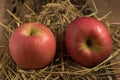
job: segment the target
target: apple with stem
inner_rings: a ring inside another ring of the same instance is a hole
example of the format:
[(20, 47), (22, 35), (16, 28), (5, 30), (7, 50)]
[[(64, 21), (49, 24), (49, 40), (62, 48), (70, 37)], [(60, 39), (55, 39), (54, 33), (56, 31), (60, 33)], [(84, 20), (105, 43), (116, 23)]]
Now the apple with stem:
[(112, 49), (112, 38), (109, 31), (108, 30), (101, 22), (94, 18), (90, 17), (81, 17), (79, 18), (78, 18), (71, 22), (68, 26), (66, 30), (65, 38), (66, 48), (72, 59), (81, 65), (87, 67), (93, 67), (97, 65), (109, 57), (111, 53)]
[(42, 24), (35, 22), (28, 22), (30, 23), (25, 23), (21, 25), (16, 29), (13, 32), (9, 40), (9, 47), (10, 53), (13, 59), (18, 66), (24, 69), (33, 69), (42, 68), (46, 66), (51, 62), (55, 55), (56, 49), (56, 41), (54, 36), (52, 32), (49, 28)]

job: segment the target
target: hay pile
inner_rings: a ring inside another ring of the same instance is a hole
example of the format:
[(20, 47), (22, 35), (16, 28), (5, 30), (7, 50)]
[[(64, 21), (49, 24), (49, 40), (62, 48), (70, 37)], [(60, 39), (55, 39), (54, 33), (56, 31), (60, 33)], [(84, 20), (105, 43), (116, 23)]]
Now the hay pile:
[[(75, 5), (68, 0), (61, 0), (57, 2), (48, 3), (45, 5), (43, 5), (41, 11), (37, 14), (26, 4), (24, 4), (30, 12), (31, 13), (25, 14), (23, 15), (25, 16), (19, 17), (16, 16), (8, 10), (7, 11), (13, 18), (13, 20), (7, 25), (5, 25), (1, 23), (0, 24), (1, 25), (5, 28), (7, 32), (6, 33), (7, 43), (3, 45), (1, 41), (0, 43), (0, 47), (4, 47), (4, 51), (3, 54), (0, 55), (0, 59), (2, 62), (0, 65), (0, 79), (3, 80), (112, 80), (112, 78), (116, 73), (114, 72), (115, 68), (112, 67), (119, 64), (120, 64), (120, 62), (111, 63), (111, 60), (118, 56), (120, 52), (119, 47), (120, 49), (120, 41), (119, 43), (120, 37), (120, 27), (114, 27), (117, 25), (115, 24), (119, 25), (119, 23), (114, 23), (104, 22), (111, 33), (113, 40), (113, 51), (111, 56), (106, 60), (97, 66), (93, 68), (87, 68), (80, 65), (74, 62), (66, 52), (64, 41), (64, 34), (67, 26), (70, 22), (78, 17), (85, 16), (90, 16), (95, 17), (99, 20), (103, 20), (104, 18), (108, 16), (109, 12), (104, 16), (101, 18), (100, 19), (97, 15), (98, 12), (95, 4), (93, 0), (90, 0), (83, 5)], [(26, 22), (34, 22), (39, 22), (48, 26), (53, 32), (56, 37), (57, 43), (57, 50), (56, 55), (54, 59), (51, 64), (42, 69), (34, 70), (23, 70), (18, 67), (14, 62), (11, 57), (9, 53), (8, 42), (10, 36), (14, 29), (19, 25)], [(90, 11), (92, 10), (88, 7), (89, 2), (93, 2), (92, 3), (94, 7), (94, 11)]]

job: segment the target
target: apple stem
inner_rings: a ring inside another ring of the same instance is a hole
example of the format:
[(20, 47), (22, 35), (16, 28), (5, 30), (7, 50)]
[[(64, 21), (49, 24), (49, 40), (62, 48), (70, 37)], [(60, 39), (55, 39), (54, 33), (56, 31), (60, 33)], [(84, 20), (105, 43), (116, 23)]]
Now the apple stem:
[(92, 42), (91, 39), (87, 39), (86, 42), (87, 46), (90, 47), (92, 46)]
[(32, 30), (31, 29), (30, 36), (31, 36), (35, 34), (36, 32)]

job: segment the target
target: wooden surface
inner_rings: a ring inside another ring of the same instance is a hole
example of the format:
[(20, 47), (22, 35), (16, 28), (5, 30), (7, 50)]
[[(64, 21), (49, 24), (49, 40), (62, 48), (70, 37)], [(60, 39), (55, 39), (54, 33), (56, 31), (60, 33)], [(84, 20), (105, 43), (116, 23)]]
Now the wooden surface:
[[(5, 11), (5, 4), (6, 0), (1, 0), (0, 7), (0, 22), (2, 23), (6, 23), (8, 21), (4, 19), (5, 15), (4, 17)], [(5, 30), (0, 24), (0, 44), (4, 42), (4, 44), (6, 39), (5, 38), (5, 32), (4, 34)], [(1, 55), (2, 54), (4, 49), (3, 48), (5, 47), (0, 47), (0, 57)]]
[(98, 16), (99, 15), (101, 18), (103, 16), (110, 11), (112, 11), (112, 12), (106, 19), (110, 21), (111, 22), (120, 22), (120, 0), (94, 0), (96, 4), (97, 8), (99, 12)]
[[(5, 0), (2, 0), (0, 7), (0, 22), (5, 22), (4, 18), (3, 20), (4, 16), (3, 15), (5, 11), (3, 10), (5, 10), (4, 7)], [(4, 31), (2, 26), (1, 28), (0, 26), (0, 41), (3, 40), (3, 31)]]

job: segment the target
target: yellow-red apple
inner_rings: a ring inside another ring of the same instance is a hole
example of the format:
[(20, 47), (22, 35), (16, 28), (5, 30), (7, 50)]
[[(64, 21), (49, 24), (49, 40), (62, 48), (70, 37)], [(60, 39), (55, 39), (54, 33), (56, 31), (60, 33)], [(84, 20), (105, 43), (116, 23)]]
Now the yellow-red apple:
[(65, 38), (66, 48), (68, 52), (72, 58), (74, 60), (78, 63), (84, 66), (89, 67), (93, 67), (97, 65), (109, 57), (111, 53), (112, 47), (112, 38), (109, 31), (108, 30), (101, 22), (94, 18), (90, 17), (82, 17), (78, 18), (71, 22), (68, 26), (66, 30)]
[(51, 62), (54, 57), (56, 50), (56, 41), (54, 35), (50, 29), (44, 25), (36, 22), (28, 22), (30, 23), (25, 23), (21, 25), (16, 29), (13, 32), (9, 40), (9, 45), (10, 53), (13, 59), (18, 66), (24, 69), (33, 69), (42, 68), (46, 66)]

